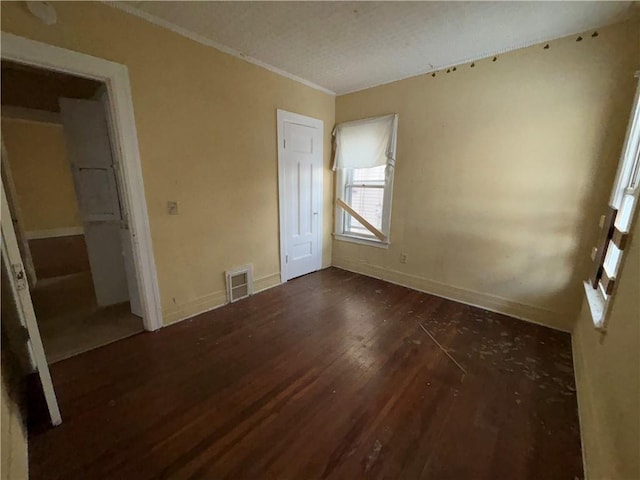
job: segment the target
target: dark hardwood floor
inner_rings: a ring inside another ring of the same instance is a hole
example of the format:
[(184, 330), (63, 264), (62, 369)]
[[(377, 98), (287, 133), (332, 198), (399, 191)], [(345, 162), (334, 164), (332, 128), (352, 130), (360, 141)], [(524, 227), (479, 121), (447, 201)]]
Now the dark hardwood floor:
[[(581, 449), (569, 335), (348, 272), (330, 268), (289, 282), (250, 298), (153, 333), (141, 334), (52, 365), (52, 372), (64, 423), (53, 430), (42, 423), (30, 427), (30, 471), (33, 479), (78, 478), (86, 479), (207, 478), (269, 479), (354, 478), (509, 479), (573, 479), (582, 477)], [(431, 336), (450, 353), (448, 358)]]

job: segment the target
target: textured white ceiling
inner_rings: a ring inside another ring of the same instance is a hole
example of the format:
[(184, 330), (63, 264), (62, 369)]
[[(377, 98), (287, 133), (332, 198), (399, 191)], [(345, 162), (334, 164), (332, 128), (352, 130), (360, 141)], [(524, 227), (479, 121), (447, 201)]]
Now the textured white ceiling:
[(116, 6), (226, 51), (295, 78), (340, 94), (436, 70), (609, 24), (627, 18), (631, 13), (633, 2), (190, 2), (130, 1)]

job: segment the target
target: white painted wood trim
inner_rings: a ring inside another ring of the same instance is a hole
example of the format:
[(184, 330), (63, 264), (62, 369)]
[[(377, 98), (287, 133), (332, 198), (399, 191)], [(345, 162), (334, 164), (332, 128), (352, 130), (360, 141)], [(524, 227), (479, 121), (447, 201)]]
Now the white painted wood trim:
[(12, 215), (14, 229), (17, 240), (22, 247), (23, 262), (27, 271), (30, 284), (33, 287), (37, 282), (37, 276), (27, 236), (24, 230), (23, 212), (20, 206), (11, 167), (5, 145), (3, 139), (0, 138), (2, 159), (3, 183), (5, 189), (5, 193), (9, 202), (9, 208)]
[(19, 250), (7, 199), (5, 193), (4, 185), (1, 187), (1, 217), (2, 255), (4, 259), (11, 291), (11, 295), (14, 299), (18, 316), (22, 325), (27, 328), (29, 350), (32, 356), (32, 362), (35, 366), (40, 379), (45, 399), (52, 424), (56, 426), (62, 423), (61, 415), (57, 401), (39, 330), (28, 284), (25, 279), (22, 287), (18, 286), (18, 281), (13, 272), (14, 265), (24, 273), (21, 255)]
[(162, 312), (145, 197), (135, 120), (128, 71), (125, 65), (2, 32), (1, 40), (2, 44), (1, 57), (11, 61), (101, 81), (105, 83), (108, 91), (110, 112), (113, 119), (115, 152), (113, 152), (121, 169), (123, 184), (122, 192), (129, 210), (128, 214), (132, 238), (134, 259), (140, 290), (144, 313), (143, 322), (146, 330), (152, 331), (162, 327)]
[[(623, 198), (625, 194), (626, 187), (632, 178), (633, 173), (633, 161), (625, 162), (627, 158), (635, 158), (634, 154), (640, 146), (640, 72), (636, 72), (634, 77), (639, 79), (637, 85), (621, 154), (615, 179), (609, 201), (609, 205), (619, 210), (622, 205)], [(619, 283), (615, 281), (612, 293), (607, 296), (602, 292), (600, 281), (597, 290), (592, 288), (587, 281), (584, 282), (586, 299), (595, 329), (601, 332), (607, 331), (612, 302), (614, 302)], [(636, 187), (633, 193), (635, 200), (631, 214), (631, 227), (637, 221), (638, 199), (640, 195), (640, 187)], [(617, 270), (613, 277), (622, 275), (628, 250), (624, 250)], [(604, 272), (607, 273), (603, 263)]]
[(343, 234), (333, 233), (333, 238), (340, 241), (343, 241), (380, 248), (388, 249), (390, 245), (388, 242), (383, 242), (375, 239), (371, 239), (347, 234)]
[(57, 124), (61, 124), (61, 120), (59, 112), (54, 112), (30, 108), (13, 106), (2, 106), (1, 113), (2, 118), (6, 118), (14, 120), (19, 120), (43, 123)]
[(30, 240), (63, 237), (67, 236), (84, 235), (84, 229), (81, 225), (77, 227), (70, 227), (53, 229), (26, 231), (26, 238)]
[[(323, 246), (323, 232), (324, 180), (324, 122), (321, 120), (279, 109), (277, 109), (277, 132), (278, 154), (278, 196), (279, 218), (280, 264), (280, 269), (281, 283), (287, 282), (286, 257), (286, 237), (284, 228), (285, 222), (285, 171), (283, 160), (284, 156), (284, 122), (286, 121), (318, 129), (320, 133), (320, 155), (322, 170), (319, 180), (321, 197), (319, 201), (318, 217), (317, 221), (319, 226), (317, 230), (318, 240), (318, 246), (322, 252)], [(318, 270), (322, 268), (322, 254), (319, 263)]]
[(179, 26), (159, 17), (137, 9), (132, 6), (119, 1), (106, 1), (103, 3), (132, 15), (136, 16), (156, 25), (164, 28), (189, 39), (227, 54), (253, 64), (270, 71), (280, 76), (287, 78), (319, 91), (335, 96), (335, 92), (327, 88), (305, 79), (285, 71), (279, 68), (252, 57), (246, 55), (238, 51)]

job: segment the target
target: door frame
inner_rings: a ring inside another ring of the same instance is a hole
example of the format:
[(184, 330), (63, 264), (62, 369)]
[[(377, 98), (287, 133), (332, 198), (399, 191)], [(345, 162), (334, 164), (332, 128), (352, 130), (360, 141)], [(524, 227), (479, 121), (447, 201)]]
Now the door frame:
[(284, 150), (284, 124), (286, 121), (294, 123), (319, 130), (321, 141), (319, 147), (319, 152), (321, 168), (321, 174), (317, 179), (317, 186), (320, 194), (319, 201), (318, 215), (317, 219), (319, 227), (316, 234), (318, 238), (318, 245), (320, 252), (320, 264), (317, 269), (322, 269), (323, 231), (323, 218), (324, 196), (323, 180), (324, 174), (324, 123), (322, 120), (283, 110), (277, 108), (277, 132), (278, 154), (278, 197), (279, 221), (280, 265), (280, 271), (281, 283), (287, 282), (287, 270), (286, 253), (287, 249), (285, 228), (286, 210)]
[(134, 255), (134, 261), (143, 310), (143, 322), (145, 330), (152, 331), (162, 328), (162, 315), (159, 290), (146, 203), (134, 113), (128, 70), (125, 65), (78, 52), (54, 46), (15, 35), (1, 32), (1, 58), (19, 63), (100, 81), (106, 85), (109, 102), (109, 113), (111, 117), (114, 134), (112, 141), (116, 166), (120, 171), (122, 182), (121, 189), (129, 223)]

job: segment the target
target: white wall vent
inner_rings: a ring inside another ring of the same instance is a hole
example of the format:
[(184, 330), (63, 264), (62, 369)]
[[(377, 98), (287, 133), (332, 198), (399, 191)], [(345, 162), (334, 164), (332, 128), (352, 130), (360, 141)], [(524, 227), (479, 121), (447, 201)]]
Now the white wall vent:
[(249, 296), (253, 294), (253, 284), (252, 265), (248, 264), (225, 272), (226, 274), (226, 284), (228, 301), (231, 303)]

